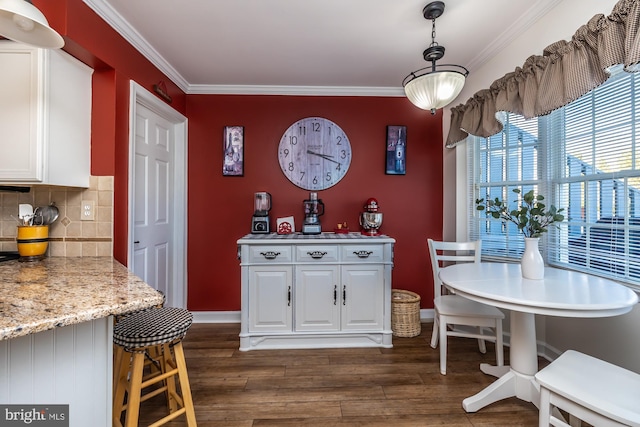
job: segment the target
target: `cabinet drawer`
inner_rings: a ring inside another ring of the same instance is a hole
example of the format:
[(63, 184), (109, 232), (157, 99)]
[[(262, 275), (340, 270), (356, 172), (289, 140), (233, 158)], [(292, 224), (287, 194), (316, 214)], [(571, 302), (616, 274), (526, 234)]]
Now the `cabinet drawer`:
[(383, 251), (384, 245), (372, 245), (363, 244), (359, 245), (343, 245), (342, 261), (351, 262), (379, 262), (383, 261), (384, 255)]
[(267, 246), (269, 245), (261, 246), (251, 245), (249, 248), (249, 263), (273, 263), (292, 262), (292, 248), (289, 246), (279, 245)]
[(296, 260), (299, 262), (338, 262), (338, 247), (334, 245), (309, 245), (307, 246), (296, 246)]

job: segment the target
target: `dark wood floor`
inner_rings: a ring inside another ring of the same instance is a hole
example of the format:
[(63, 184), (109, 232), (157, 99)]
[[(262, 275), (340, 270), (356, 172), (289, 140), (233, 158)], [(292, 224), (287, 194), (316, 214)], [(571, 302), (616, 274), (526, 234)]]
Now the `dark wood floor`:
[[(449, 426), (537, 426), (538, 412), (534, 405), (512, 398), (495, 403), (475, 413), (467, 414), (460, 405), (464, 398), (479, 391), (495, 379), (479, 372), (480, 362), (495, 363), (494, 346), (487, 342), (487, 354), (479, 354), (475, 340), (460, 338), (449, 338), (448, 375), (439, 375), (439, 351), (429, 346), (432, 323), (424, 323), (420, 336), (412, 338), (393, 338), (393, 349), (365, 348), (347, 349), (239, 351), (239, 324), (193, 324), (184, 340), (184, 344), (196, 415), (199, 427), (300, 426)], [(143, 403), (140, 425), (147, 425), (165, 410), (163, 397), (159, 396)], [(167, 424), (171, 426), (185, 426), (183, 419)], [(505, 348), (505, 362), (508, 362), (508, 348)], [(547, 362), (540, 359), (540, 367)]]

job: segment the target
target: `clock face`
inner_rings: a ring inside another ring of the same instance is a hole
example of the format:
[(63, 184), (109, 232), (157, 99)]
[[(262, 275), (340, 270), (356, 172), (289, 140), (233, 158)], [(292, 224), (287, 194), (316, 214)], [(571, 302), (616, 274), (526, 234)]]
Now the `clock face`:
[(350, 166), (352, 154), (349, 139), (341, 128), (336, 124), (328, 119), (317, 117), (308, 117), (293, 123), (284, 133), (279, 144), (278, 153), (279, 164), (286, 177), (294, 184), (301, 188), (308, 190), (322, 190), (331, 187), (339, 182), (346, 174)]

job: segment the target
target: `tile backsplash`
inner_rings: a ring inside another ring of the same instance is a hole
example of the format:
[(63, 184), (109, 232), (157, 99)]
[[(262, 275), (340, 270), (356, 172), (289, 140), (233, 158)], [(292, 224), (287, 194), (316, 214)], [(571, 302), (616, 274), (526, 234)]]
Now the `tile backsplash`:
[[(0, 251), (17, 251), (16, 239), (18, 220), (18, 205), (24, 203), (31, 204), (34, 208), (38, 206), (46, 206), (54, 202), (60, 213), (58, 218), (49, 228), (49, 245), (46, 256), (66, 256), (70, 257), (89, 256), (112, 256), (113, 250), (113, 176), (91, 176), (89, 189), (80, 188), (33, 185), (29, 193), (0, 192)], [(93, 221), (81, 220), (82, 206), (81, 201), (93, 201), (95, 209)]]

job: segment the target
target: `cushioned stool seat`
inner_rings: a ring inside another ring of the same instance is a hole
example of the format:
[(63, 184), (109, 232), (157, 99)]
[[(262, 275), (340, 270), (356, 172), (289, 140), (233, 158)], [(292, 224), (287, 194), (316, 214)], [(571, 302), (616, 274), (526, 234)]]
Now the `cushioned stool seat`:
[(170, 307), (162, 307), (141, 311), (126, 317), (116, 324), (113, 335), (114, 344), (127, 348), (135, 348), (146, 347), (165, 343), (184, 336), (192, 323), (192, 315), (189, 311), (182, 309)]
[[(113, 422), (114, 426), (121, 426), (120, 419), (122, 411), (126, 411), (125, 426), (130, 427), (138, 425), (140, 403), (161, 393), (166, 393), (170, 414), (152, 425), (161, 425), (183, 414), (186, 415), (188, 427), (196, 427), (196, 422), (182, 345), (182, 340), (192, 323), (192, 315), (188, 310), (172, 307), (162, 307), (141, 311), (124, 317), (114, 326), (113, 339), (116, 349), (114, 373), (116, 380), (114, 387)], [(151, 361), (152, 370), (144, 377), (145, 359)], [(159, 382), (160, 386), (143, 395), (144, 389)], [(178, 394), (175, 379), (177, 375), (182, 397)]]

